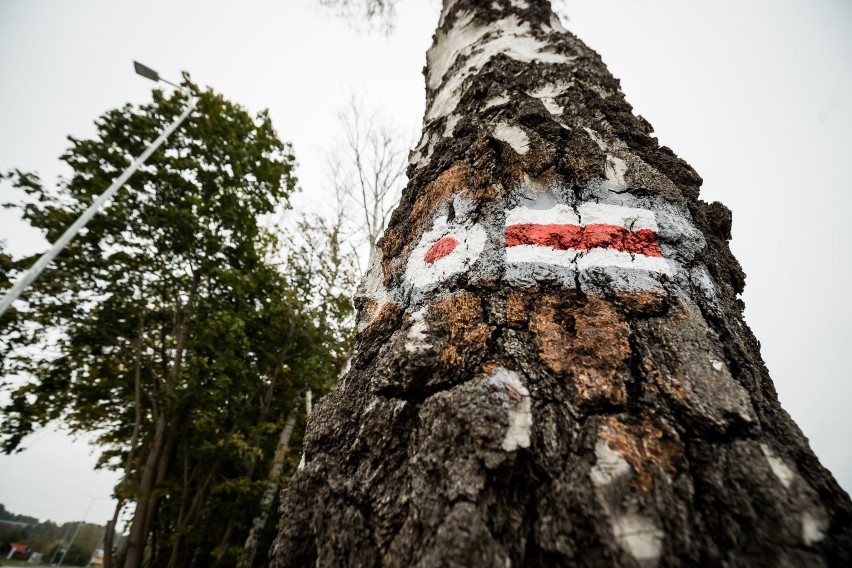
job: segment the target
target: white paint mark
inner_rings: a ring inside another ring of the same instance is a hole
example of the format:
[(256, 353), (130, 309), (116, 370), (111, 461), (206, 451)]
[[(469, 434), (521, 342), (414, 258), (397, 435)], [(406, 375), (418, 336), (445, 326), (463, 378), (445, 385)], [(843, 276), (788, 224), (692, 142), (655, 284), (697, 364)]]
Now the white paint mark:
[(303, 453), (301, 456), (300, 462), (299, 463), (297, 467), (298, 470), (302, 470), (305, 466), (306, 462), (305, 458), (305, 454)]
[(494, 130), (494, 135), (497, 139), (507, 143), (519, 154), (524, 155), (529, 149), (529, 138), (524, 130), (520, 127), (503, 122), (500, 122)]
[(440, 16), (439, 21), (439, 28), (443, 27), (444, 23), (449, 15), (451, 14), (455, 7), (457, 0), (445, 0), (443, 9)]
[(772, 471), (781, 482), (785, 489), (789, 489), (795, 477), (795, 473), (790, 467), (785, 464), (783, 460), (776, 455), (772, 449), (767, 444), (761, 443), (760, 446), (763, 453)]
[[(476, 262), (483, 250), (487, 239), (486, 231), (476, 224), (468, 227), (459, 225), (449, 226), (445, 217), (441, 216), (435, 219), (432, 229), (423, 234), (418, 244), (411, 253), (408, 260), (404, 278), (409, 285), (419, 288), (429, 287), (443, 281), (452, 276), (466, 271)], [(425, 258), (427, 253), (435, 243), (445, 237), (452, 237), (458, 242), (452, 251), (434, 262), (427, 262)]]
[(567, 34), (568, 32), (561, 22), (560, 18), (555, 14), (551, 14), (550, 21), (550, 27), (557, 32)]
[(528, 395), (523, 398), (518, 410), (510, 409), (508, 413), (509, 415), (509, 425), (501, 447), (506, 451), (513, 451), (518, 448), (528, 448), (530, 445), (530, 433), (532, 424), (531, 405)]
[(507, 264), (534, 263), (549, 264), (563, 266), (569, 266), (576, 261), (579, 252), (575, 250), (558, 250), (548, 247), (536, 245), (517, 245), (506, 248), (506, 260)]
[(629, 474), (631, 467), (622, 456), (613, 450), (606, 441), (599, 438), (595, 446), (596, 462), (590, 471), (590, 476), (592, 481), (595, 486), (599, 487), (608, 485), (619, 477)]
[(417, 319), (410, 328), (407, 336), (407, 340), (404, 347), (407, 352), (412, 353), (419, 353), (429, 349), (431, 346), (428, 342), (427, 334), (429, 330), (428, 325), (424, 319)]
[(506, 217), (506, 226), (521, 224), (559, 224), (580, 225), (580, 218), (571, 206), (564, 204), (558, 204), (546, 209), (535, 209), (524, 207), (517, 207), (508, 211)]
[(426, 315), (427, 309), (425, 306), (414, 312), (412, 312), (410, 318), (411, 316), (412, 321), (418, 321), (422, 320), (425, 315)]
[(524, 184), (528, 190), (538, 193), (545, 193), (550, 188), (549, 184), (539, 179), (533, 178), (526, 173), (523, 174), (524, 180)]
[(475, 15), (471, 12), (465, 11), (458, 15), (452, 28), (445, 33), (441, 31), (438, 32), (435, 44), (427, 54), (427, 59), (429, 71), (428, 76), (428, 84), (430, 88), (435, 89), (439, 87), (445, 75), (457, 58), (463, 51), (467, 51), (487, 33), (487, 28), (470, 26)]
[[(567, 63), (574, 58), (549, 51), (548, 44), (532, 36), (530, 25), (525, 22), (521, 23), (514, 14), (485, 26), (472, 25), (473, 14), (466, 12), (459, 15), (453, 27), (447, 33), (439, 32), (435, 45), (426, 53), (429, 70), (428, 87), (437, 91), (426, 115), (426, 122), (451, 114), (455, 109), (461, 97), (460, 90), (466, 79), (477, 72), (496, 55), (501, 54), (521, 62), (540, 61), (546, 63)], [(460, 57), (464, 62), (457, 70), (448, 75), (449, 71)]]
[(600, 134), (588, 127), (584, 127), (584, 129), (589, 135), (592, 140), (598, 145), (601, 150), (606, 151), (610, 149), (608, 145), (600, 135)]
[(409, 159), (409, 164), (414, 165), (419, 163), (423, 154), (423, 151), (426, 149), (429, 142), (429, 136), (424, 132), (418, 145), (410, 154)]
[(625, 175), (627, 171), (627, 163), (622, 159), (612, 155), (608, 155), (606, 159), (605, 170), (607, 180), (617, 185), (622, 186), (626, 186)]
[(827, 521), (822, 515), (820, 518), (814, 517), (811, 513), (806, 511), (802, 517), (802, 540), (807, 546), (811, 546), (823, 540), (825, 536), (825, 531), (828, 527)]
[(531, 403), (528, 389), (524, 386), (516, 372), (503, 368), (497, 368), (490, 376), (487, 381), (488, 387), (495, 393), (503, 399), (504, 406), (508, 411), (509, 424), (502, 445), (503, 450), (507, 452), (529, 447), (532, 422)]
[(714, 370), (721, 372), (724, 368), (724, 364), (720, 361), (713, 359), (710, 360), (712, 366)]
[(525, 10), (529, 8), (529, 3), (525, 0), (510, 0), (510, 3), (512, 7), (519, 9)]
[(434, 137), (431, 133), (428, 137), (428, 143), (425, 156), (418, 160), (417, 168), (419, 168), (426, 164), (428, 164), (432, 154), (433, 154), (437, 139), (435, 135)]
[(534, 91), (528, 93), (529, 95), (541, 100), (548, 112), (554, 115), (561, 115), (563, 111), (563, 107), (556, 102), (555, 98), (563, 93), (569, 88), (569, 84), (560, 82), (546, 85)]
[(382, 255), (380, 249), (374, 247), (370, 255), (370, 264), (360, 286), (359, 294), (374, 302), (372, 310), (368, 313), (365, 312), (358, 324), (359, 331), (364, 329), (378, 314), (383, 306), (389, 301), (389, 297), (383, 281), (383, 273), (381, 265)]
[(494, 97), (488, 100), (484, 106), (484, 110), (497, 106), (504, 104), (510, 101), (510, 98), (506, 95), (499, 95), (501, 96)]
[(576, 261), (578, 270), (586, 270), (596, 267), (612, 267), (648, 271), (671, 275), (673, 271), (668, 262), (665, 258), (647, 256), (609, 249), (596, 248), (588, 251), (579, 253)]
[(647, 209), (591, 202), (587, 202), (580, 205), (577, 209), (583, 225), (601, 224), (622, 226), (633, 231), (648, 229), (658, 233), (658, 228), (654, 212)]
[(629, 513), (613, 519), (613, 529), (614, 535), (619, 544), (637, 560), (644, 562), (652, 562), (659, 558), (662, 548), (663, 532), (656, 527), (650, 519), (635, 513)]
[(471, 219), (473, 214), (477, 209), (477, 202), (471, 199), (462, 197), (458, 195), (454, 195), (452, 203), (456, 222), (460, 223)]
[(447, 118), (446, 126), (442, 136), (446, 138), (451, 136), (452, 138), (453, 132), (461, 117), (458, 115), (452, 115)]

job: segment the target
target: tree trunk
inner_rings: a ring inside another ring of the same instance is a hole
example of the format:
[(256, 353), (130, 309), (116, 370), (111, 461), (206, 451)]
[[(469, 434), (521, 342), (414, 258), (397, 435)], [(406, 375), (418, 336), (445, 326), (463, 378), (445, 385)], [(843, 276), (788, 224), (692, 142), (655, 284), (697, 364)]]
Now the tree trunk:
[(422, 141), (411, 157), (410, 181), (379, 245), (382, 256), (367, 275), (359, 297), (359, 338), (351, 370), (332, 393), (316, 404), (304, 441), (304, 464), (283, 493), (283, 527), (273, 549), (274, 566), (539, 566), (852, 565), (852, 503), (811, 451), (804, 436), (780, 406), (755, 339), (742, 319), (744, 275), (729, 249), (731, 214), (722, 204), (698, 201), (700, 176), (652, 137), (650, 124), (635, 115), (598, 55), (562, 28), (545, 0), (446, 0), (434, 43), (427, 56), (427, 108)]
[(260, 512), (253, 522), (244, 546), (246, 554), (241, 565), (253, 567), (259, 540), (268, 520), (269, 512), (276, 495), (282, 473), (284, 462), (297, 417), (294, 410), (288, 418), (281, 432), (270, 470), (267, 485), (260, 504)]
[(124, 564), (125, 568), (137, 568), (142, 565), (148, 535), (146, 522), (149, 517), (149, 511), (155, 499), (155, 486), (158, 475), (158, 467), (166, 449), (167, 423), (165, 416), (161, 415), (156, 422), (152, 445), (148, 452), (139, 485), (137, 489), (137, 501), (128, 537)]

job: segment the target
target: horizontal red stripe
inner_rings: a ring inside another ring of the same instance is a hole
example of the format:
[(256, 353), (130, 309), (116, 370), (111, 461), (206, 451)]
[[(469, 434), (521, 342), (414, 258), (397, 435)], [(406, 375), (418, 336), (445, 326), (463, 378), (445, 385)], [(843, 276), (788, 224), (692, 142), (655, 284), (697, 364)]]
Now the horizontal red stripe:
[(531, 245), (547, 246), (559, 250), (588, 250), (596, 248), (609, 249), (652, 257), (662, 257), (655, 231), (648, 229), (630, 230), (621, 226), (602, 224), (592, 224), (584, 226), (565, 224), (530, 224), (510, 225), (506, 227), (506, 246)]

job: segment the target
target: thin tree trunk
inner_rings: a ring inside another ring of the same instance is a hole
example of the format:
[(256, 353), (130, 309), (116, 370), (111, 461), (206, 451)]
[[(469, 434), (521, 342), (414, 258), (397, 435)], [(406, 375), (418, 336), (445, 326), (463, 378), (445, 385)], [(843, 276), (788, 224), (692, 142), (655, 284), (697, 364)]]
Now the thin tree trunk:
[(305, 394), (305, 402), (306, 418), (309, 418), (311, 414), (313, 406), (312, 391), (311, 389), (306, 389)]
[(103, 563), (104, 568), (112, 568), (113, 564), (112, 551), (114, 544), (115, 527), (120, 509), (123, 502), (119, 501), (113, 518), (107, 521), (103, 544), (104, 548)]
[(274, 566), (734, 566), (852, 566), (852, 504), (779, 404), (755, 339), (742, 319), (743, 272), (729, 250), (731, 214), (722, 204), (699, 201), (700, 176), (652, 137), (649, 123), (635, 116), (599, 56), (562, 28), (546, 0), (446, 0), (434, 43), (427, 56), (427, 105), (422, 142), (412, 154), (409, 183), (379, 245), (382, 256), (366, 276), (359, 300), (360, 332), (351, 371), (316, 407), (304, 440), (304, 462), (282, 494), (283, 527), (273, 549)]
[(127, 541), (127, 547), (125, 557), (125, 568), (137, 568), (141, 565), (144, 555), (145, 544), (147, 540), (147, 526), (148, 512), (151, 507), (154, 496), (154, 489), (158, 475), (158, 466), (163, 453), (166, 447), (166, 433), (167, 425), (165, 417), (161, 415), (155, 425), (154, 439), (145, 462), (137, 492), (137, 501)]
[[(145, 321), (144, 317), (145, 313), (144, 307), (140, 312), (138, 322), (134, 362), (134, 422), (129, 449), (124, 468), (124, 475), (121, 482), (121, 489), (125, 489), (129, 483), (129, 477), (133, 461), (138, 444), (142, 421), (141, 396), (142, 352), (144, 344)], [(125, 500), (119, 495), (112, 520), (107, 523), (104, 539), (104, 568), (112, 568), (113, 562), (112, 553), (115, 531), (119, 515)], [(140, 294), (140, 301), (144, 303), (144, 290)]]
[[(169, 415), (169, 408), (164, 406), (157, 417), (153, 444), (144, 468), (138, 490), (139, 496), (130, 531), (124, 568), (140, 568), (144, 555), (145, 544), (160, 499), (154, 490), (157, 482), (164, 480), (169, 460), (162, 460), (163, 456), (171, 453), (177, 440), (176, 430), (179, 417), (174, 419)], [(172, 395), (179, 379), (189, 327), (193, 314), (195, 301), (200, 281), (200, 276), (197, 272), (193, 278), (186, 305), (181, 309), (175, 311), (181, 313), (175, 319), (175, 353), (165, 381), (165, 401)]]
[(182, 536), (190, 525), (194, 522), (196, 516), (208, 494), (210, 487), (218, 469), (218, 462), (209, 472), (195, 492), (189, 507), (186, 510), (182, 505), (174, 536), (174, 541), (168, 563), (168, 568), (178, 568), (180, 565), (180, 548)]
[(246, 553), (242, 566), (252, 566), (256, 555), (258, 542), (268, 520), (270, 509), (277, 493), (287, 451), (296, 421), (296, 412), (291, 412), (281, 432), (270, 471), (266, 489), (263, 495), (260, 506), (260, 512), (254, 520), (248, 536), (244, 546)]
[[(158, 489), (166, 479), (170, 468), (172, 458), (175, 452), (178, 440), (178, 434), (182, 421), (182, 414), (171, 422), (167, 430), (167, 439), (160, 459), (157, 465), (157, 474), (155, 484), (149, 501), (149, 505), (145, 511), (144, 526), (144, 535), (151, 534), (159, 509), (159, 503), (162, 495)], [(159, 561), (160, 552), (158, 548), (152, 546), (152, 565), (157, 566), (162, 565)]]

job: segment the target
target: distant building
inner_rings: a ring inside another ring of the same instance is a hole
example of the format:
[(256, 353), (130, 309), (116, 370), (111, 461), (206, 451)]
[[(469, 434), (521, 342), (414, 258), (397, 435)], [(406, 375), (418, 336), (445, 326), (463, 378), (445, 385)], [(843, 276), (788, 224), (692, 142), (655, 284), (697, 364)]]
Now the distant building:
[(18, 558), (22, 559), (26, 559), (32, 551), (29, 545), (20, 543), (10, 543), (10, 550), (6, 558), (7, 559), (11, 559), (17, 555), (19, 555)]

